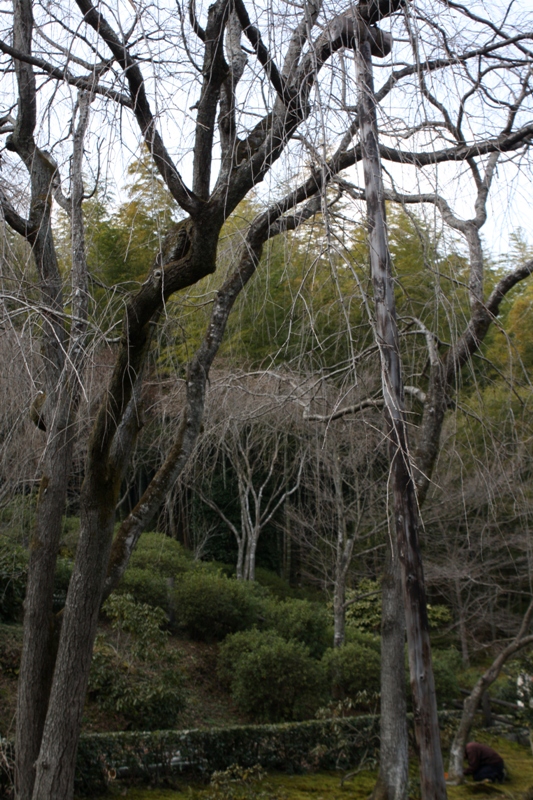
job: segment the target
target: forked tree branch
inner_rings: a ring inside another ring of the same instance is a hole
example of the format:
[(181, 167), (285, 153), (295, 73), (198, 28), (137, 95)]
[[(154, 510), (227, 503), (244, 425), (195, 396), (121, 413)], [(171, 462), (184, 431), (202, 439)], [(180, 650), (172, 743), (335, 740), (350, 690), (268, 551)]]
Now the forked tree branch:
[(84, 16), (84, 21), (93, 28), (106, 44), (123, 70), (129, 86), (132, 108), (147, 145), (152, 154), (157, 167), (172, 195), (185, 211), (193, 215), (198, 211), (199, 207), (197, 199), (185, 184), (170, 156), (157, 129), (147, 96), (143, 77), (138, 63), (130, 54), (128, 48), (119, 38), (102, 14), (92, 5), (91, 0), (76, 0), (77, 4)]
[(269, 52), (263, 41), (259, 31), (251, 22), (243, 0), (234, 0), (234, 7), (237, 14), (243, 31), (252, 45), (256, 54), (279, 98), (284, 105), (288, 105), (294, 96), (294, 92), (290, 90), (278, 69), (273, 58)]

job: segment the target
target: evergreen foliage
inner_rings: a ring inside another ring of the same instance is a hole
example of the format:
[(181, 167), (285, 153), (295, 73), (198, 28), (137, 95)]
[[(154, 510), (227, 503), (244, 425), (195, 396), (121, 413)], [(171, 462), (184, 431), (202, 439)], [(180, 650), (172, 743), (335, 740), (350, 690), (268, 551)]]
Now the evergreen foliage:
[(252, 627), (258, 620), (261, 606), (260, 599), (255, 588), (252, 584), (231, 579), (220, 573), (201, 568), (185, 574), (176, 587), (173, 594), (176, 624), (184, 630), (191, 638), (203, 641), (220, 641), (229, 634)]
[(304, 644), (313, 658), (320, 659), (330, 644), (333, 634), (326, 610), (323, 604), (309, 602), (305, 600), (289, 599), (281, 602), (273, 599), (264, 601), (262, 613), (265, 619), (264, 626), (274, 631), (288, 641), (294, 640)]
[(366, 646), (358, 642), (349, 642), (338, 648), (328, 650), (323, 659), (332, 688), (333, 696), (338, 699), (348, 698), (354, 701), (361, 692), (366, 692), (369, 696), (380, 694), (380, 654), (374, 647)]
[(300, 642), (286, 640), (273, 631), (262, 632), (251, 630), (229, 636), (220, 648), (220, 674), (229, 683), (232, 696), (238, 707), (256, 721), (277, 722), (308, 718), (319, 708), (326, 694), (323, 666), (310, 657), (308, 648)]
[(148, 730), (176, 727), (180, 713), (185, 706), (182, 674), (174, 652), (167, 648), (167, 634), (161, 627), (165, 621), (164, 611), (134, 600), (130, 595), (110, 596), (104, 607), (104, 612), (112, 623), (113, 636), (109, 638), (100, 634), (96, 639), (89, 683), (89, 695), (98, 702), (102, 709), (122, 713), (133, 728)]

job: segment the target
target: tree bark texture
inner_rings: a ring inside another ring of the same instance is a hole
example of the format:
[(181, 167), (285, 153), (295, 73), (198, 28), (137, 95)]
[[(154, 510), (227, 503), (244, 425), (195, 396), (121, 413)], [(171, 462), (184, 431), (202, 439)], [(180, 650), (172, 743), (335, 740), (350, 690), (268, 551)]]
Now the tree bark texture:
[(420, 753), (421, 793), (423, 800), (444, 800), (446, 793), (432, 666), (423, 572), (418, 537), (418, 507), (409, 454), (409, 446), (404, 415), (404, 400), (390, 253), (387, 240), (384, 197), (378, 142), (378, 132), (372, 68), (372, 60), (364, 9), (360, 7), (359, 47), (356, 52), (360, 133), (366, 197), (371, 269), (375, 303), (375, 334), (381, 357), (383, 394), (385, 404), (389, 441), (394, 514), (399, 557), (402, 569), (402, 579), (416, 735)]
[(355, 542), (355, 535), (349, 536), (344, 502), (342, 478), (339, 462), (338, 452), (336, 450), (333, 455), (332, 466), (335, 503), (337, 535), (333, 602), (334, 618), (334, 647), (339, 647), (344, 644), (345, 636), (346, 603), (346, 580), (353, 553)]
[[(37, 758), (47, 710), (54, 668), (58, 630), (52, 608), (55, 569), (74, 443), (73, 428), (80, 396), (80, 374), (83, 364), (83, 342), (86, 326), (86, 275), (83, 239), (81, 159), (86, 119), (77, 127), (72, 169), (79, 172), (74, 182), (72, 218), (74, 243), (77, 248), (78, 263), (73, 278), (73, 289), (80, 289), (81, 302), (74, 301), (77, 320), (73, 327), (76, 332), (76, 347), (71, 346), (62, 316), (63, 307), (62, 282), (54, 246), (51, 220), (52, 198), (56, 172), (54, 164), (36, 145), (34, 135), (36, 120), (36, 86), (32, 66), (17, 60), (15, 68), (19, 92), (19, 110), (14, 131), (5, 145), (20, 156), (29, 174), (31, 191), (27, 237), (39, 277), (42, 302), (47, 311), (43, 314), (42, 347), (46, 398), (41, 411), (41, 420), (47, 436), (37, 508), (36, 526), (32, 536), (25, 603), (24, 632), (17, 701), (15, 788), (17, 799), (29, 800), (32, 793)], [(33, 25), (32, 5), (28, 0), (14, 0), (14, 46), (27, 54), (31, 54)]]
[(404, 653), (405, 637), (405, 617), (403, 605), (401, 570), (396, 541), (390, 541), (382, 584), (381, 661), (380, 751), (380, 762), (377, 782), (372, 795), (372, 800), (406, 800), (408, 793), (408, 735), (406, 711)]

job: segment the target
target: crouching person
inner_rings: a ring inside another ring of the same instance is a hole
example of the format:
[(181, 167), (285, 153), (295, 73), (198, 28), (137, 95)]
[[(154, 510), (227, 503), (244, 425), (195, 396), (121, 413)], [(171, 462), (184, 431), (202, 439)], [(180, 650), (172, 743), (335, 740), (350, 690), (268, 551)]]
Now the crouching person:
[(504, 779), (504, 762), (501, 756), (493, 749), (487, 745), (475, 742), (471, 742), (466, 745), (466, 758), (468, 761), (468, 766), (464, 771), (465, 775), (472, 775), (474, 781), (480, 781), (487, 780), (502, 783)]

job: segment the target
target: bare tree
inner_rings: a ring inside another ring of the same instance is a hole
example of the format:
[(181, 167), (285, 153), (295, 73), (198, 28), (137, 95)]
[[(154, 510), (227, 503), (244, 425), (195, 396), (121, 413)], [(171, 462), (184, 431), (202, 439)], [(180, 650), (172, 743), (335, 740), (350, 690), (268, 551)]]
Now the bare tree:
[(291, 503), (289, 513), (291, 534), (302, 550), (305, 573), (308, 580), (315, 581), (332, 596), (334, 627), (334, 647), (340, 647), (344, 643), (346, 614), (349, 602), (346, 598), (346, 590), (359, 577), (363, 575), (376, 554), (383, 549), (381, 530), (386, 526), (386, 505), (383, 488), (386, 477), (385, 457), (381, 446), (383, 438), (378, 417), (369, 410), (365, 416), (326, 428), (317, 424), (322, 416), (316, 412), (307, 416), (300, 425), (300, 434), (306, 440), (306, 456), (299, 493)]
[[(234, 384), (225, 399), (215, 396), (211, 398), (218, 406), (216, 416), (220, 418), (222, 410), (223, 421), (211, 429), (192, 458), (187, 473), (182, 478), (206, 505), (213, 510), (234, 535), (237, 545), (236, 575), (238, 580), (255, 580), (255, 569), (258, 543), (262, 533), (273, 521), (288, 499), (298, 490), (306, 454), (300, 451), (299, 442), (290, 439), (290, 427), (285, 419), (284, 427), (278, 414), (266, 410), (264, 401), (254, 407), (249, 402), (240, 411)], [(231, 519), (222, 501), (212, 489), (213, 478), (222, 473), (230, 473), (231, 485), (236, 487), (236, 497), (225, 498), (239, 503), (240, 526)], [(211, 413), (208, 423), (214, 421)]]
[(369, 29), (372, 20), (371, 9), (360, 8), (356, 64), (359, 95), (359, 114), (369, 237), (370, 261), (375, 303), (375, 334), (380, 353), (383, 394), (389, 442), (395, 530), (401, 570), (415, 726), (420, 754), (421, 793), (423, 798), (445, 798), (446, 794), (431, 657), (426, 599), (418, 532), (419, 525), (416, 490), (409, 453), (409, 443), (404, 404), (404, 383), (402, 373), (392, 274), (392, 265), (386, 230), (385, 203), (379, 151), (379, 142)]

